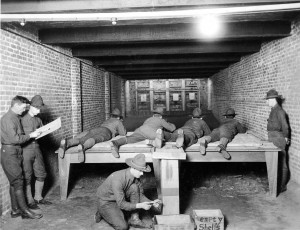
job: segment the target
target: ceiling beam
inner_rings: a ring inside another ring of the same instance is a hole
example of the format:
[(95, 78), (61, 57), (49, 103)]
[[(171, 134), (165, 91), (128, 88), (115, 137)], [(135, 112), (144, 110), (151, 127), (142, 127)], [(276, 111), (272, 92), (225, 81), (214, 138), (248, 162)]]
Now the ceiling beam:
[(167, 0), (163, 1), (159, 0), (136, 1), (138, 0), (116, 0), (112, 1), (102, 0), (55, 0), (57, 1), (49, 0), (38, 1), (36, 0), (2, 0), (1, 5), (1, 12), (7, 14), (15, 13), (13, 14), (22, 13), (44, 13), (75, 12), (109, 12), (113, 10), (116, 11), (125, 11), (139, 10), (152, 11), (156, 9), (164, 9), (168, 8), (177, 9), (189, 7), (189, 8), (202, 6), (207, 7), (212, 7), (228, 5), (236, 6), (239, 5), (272, 4), (275, 2), (276, 4), (298, 2), (295, 0), (264, 0), (212, 0), (208, 1), (204, 0), (176, 0), (178, 1)]
[(261, 46), (261, 43), (257, 41), (253, 41), (251, 42), (226, 42), (204, 43), (197, 43), (189, 44), (191, 43), (181, 44), (170, 44), (158, 45), (156, 44), (148, 45), (121, 46), (113, 46), (93, 47), (77, 48), (73, 48), (73, 55), (77, 57), (85, 57), (89, 58), (94, 57), (102, 57), (125, 56), (133, 56), (138, 55), (142, 56), (149, 55), (165, 55), (196, 54), (203, 54), (212, 53), (216, 54), (225, 53), (239, 53), (243, 54), (248, 53), (253, 53), (259, 51)]
[(162, 74), (142, 75), (136, 75), (120, 76), (123, 78), (127, 80), (131, 80), (150, 79), (177, 79), (194, 78), (207, 78), (213, 75), (213, 73), (207, 74), (201, 74), (197, 73), (185, 74), (179, 73), (181, 74), (174, 74), (170, 75)]
[[(89, 28), (71, 28), (45, 29), (39, 31), (39, 37), (43, 43), (50, 44), (62, 44), (66, 45), (75, 43), (78, 44), (89, 44), (93, 43), (102, 44), (100, 43), (108, 44), (117, 42), (121, 43), (136, 42), (175, 41), (181, 40), (184, 41), (196, 41), (207, 40), (204, 35), (199, 34), (195, 24), (190, 25), (183, 23), (178, 24), (171, 24), (167, 25), (163, 24), (157, 25), (149, 25), (145, 26), (141, 25), (123, 26), (109, 26)], [(235, 22), (223, 24), (223, 30), (214, 38), (217, 40), (225, 40), (251, 38), (265, 38), (284, 37), (290, 35), (291, 27), (291, 23), (286, 21), (275, 21), (271, 22)]]
[(206, 54), (206, 55), (194, 57), (186, 56), (188, 57), (182, 57), (183, 55), (176, 57), (172, 56), (165, 58), (161, 56), (157, 57), (158, 56), (150, 57), (152, 56), (140, 58), (142, 57), (114, 57), (111, 59), (106, 58), (101, 59), (96, 58), (94, 61), (95, 66), (96, 65), (103, 66), (133, 65), (158, 64), (164, 63), (165, 64), (171, 64), (194, 63), (213, 63), (217, 62), (230, 63), (237, 62), (240, 60), (240, 56), (238, 55), (222, 56), (218, 55), (214, 56)]
[(163, 70), (143, 70), (137, 71), (139, 70), (133, 71), (117, 71), (112, 73), (114, 73), (121, 76), (132, 75), (144, 75), (163, 74), (167, 75), (178, 74), (184, 74), (188, 75), (196, 73), (208, 74), (215, 73), (221, 70), (221, 69), (216, 68), (214, 69), (202, 69), (195, 68), (191, 69), (185, 69), (169, 70), (171, 69)]

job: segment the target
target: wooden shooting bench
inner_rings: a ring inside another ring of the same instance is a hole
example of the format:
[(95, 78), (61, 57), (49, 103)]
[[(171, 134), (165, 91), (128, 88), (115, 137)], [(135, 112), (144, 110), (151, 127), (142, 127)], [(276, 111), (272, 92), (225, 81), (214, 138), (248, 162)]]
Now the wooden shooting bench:
[[(157, 183), (157, 187), (158, 197), (164, 202), (163, 214), (179, 214), (179, 161), (194, 162), (266, 162), (267, 168), (270, 196), (275, 198), (277, 195), (277, 181), (278, 153), (279, 149), (270, 142), (263, 141), (251, 134), (239, 134), (227, 145), (227, 151), (232, 155), (230, 160), (224, 159), (221, 154), (217, 152), (216, 148), (219, 142), (209, 143), (207, 149), (206, 155), (199, 154), (199, 142), (191, 146), (185, 150), (175, 148), (173, 143), (169, 142), (161, 149), (154, 150), (150, 146), (146, 145), (144, 141), (132, 144), (127, 144), (120, 147), (120, 158), (113, 157), (111, 153), (109, 142), (98, 143), (90, 149), (86, 151), (85, 163), (125, 163), (126, 158), (131, 158), (140, 153), (145, 154), (147, 163), (152, 162), (155, 176)], [(76, 147), (72, 147), (66, 151), (65, 157), (62, 159), (58, 156), (59, 162), (60, 190), (61, 200), (66, 200), (67, 196), (70, 168), (71, 163), (78, 163), (78, 155), (76, 151)]]

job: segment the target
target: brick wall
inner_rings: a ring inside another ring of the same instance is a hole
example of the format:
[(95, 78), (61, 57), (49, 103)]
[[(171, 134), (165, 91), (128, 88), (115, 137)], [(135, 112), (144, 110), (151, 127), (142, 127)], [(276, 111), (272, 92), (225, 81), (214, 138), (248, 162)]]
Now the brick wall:
[[(62, 138), (71, 137), (85, 129), (89, 129), (101, 124), (105, 118), (105, 88), (104, 73), (100, 70), (95, 68), (86, 60), (79, 60), (72, 57), (71, 50), (53, 46), (41, 45), (38, 39), (36, 30), (27, 26), (23, 27), (14, 26), (14, 24), (3, 24), (1, 31), (1, 58), (0, 69), (1, 73), (0, 84), (0, 97), (1, 101), (0, 108), (0, 117), (7, 112), (10, 107), (11, 99), (18, 94), (26, 97), (30, 99), (36, 94), (40, 94), (43, 98), (46, 105), (41, 114), (41, 118), (45, 124), (59, 117), (62, 119), (62, 127), (55, 132), (42, 138), (41, 143), (47, 169), (49, 175), (46, 181), (46, 187), (53, 188), (56, 184), (58, 177), (58, 169), (57, 156), (54, 152), (58, 148), (59, 142)], [(4, 213), (10, 209), (9, 188), (7, 179), (0, 164), (0, 214)]]
[(266, 101), (263, 99), (269, 89), (274, 88), (285, 98), (283, 105), (283, 109), (287, 112), (292, 132), (291, 139), (292, 143), (289, 149), (289, 164), (292, 179), (300, 184), (300, 135), (299, 131), (300, 127), (299, 117), (300, 111), (300, 26), (300, 20), (296, 20), (292, 26), (292, 35), (286, 38), (277, 40), (263, 44), (261, 48), (260, 52), (242, 58), (241, 61), (231, 66), (227, 69), (215, 75), (211, 78), (212, 82), (212, 109), (215, 116), (221, 120), (223, 119), (222, 115), (228, 107), (233, 107), (239, 115), (235, 117), (250, 129), (255, 131), (261, 138), (267, 138), (266, 126), (270, 108), (266, 105)]
[(110, 94), (111, 110), (112, 110), (116, 107), (120, 110), (123, 115), (125, 114), (125, 80), (113, 74), (110, 74)]

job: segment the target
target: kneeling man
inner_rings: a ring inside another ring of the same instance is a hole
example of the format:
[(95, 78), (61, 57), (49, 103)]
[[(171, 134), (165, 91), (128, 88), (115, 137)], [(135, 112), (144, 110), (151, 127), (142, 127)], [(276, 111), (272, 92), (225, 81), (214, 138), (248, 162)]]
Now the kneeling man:
[[(133, 158), (126, 159), (126, 164), (130, 167), (126, 169), (117, 171), (111, 174), (99, 187), (97, 191), (97, 211), (95, 218), (96, 223), (100, 222), (102, 218), (107, 222), (115, 229), (125, 230), (132, 226), (138, 228), (151, 228), (153, 224), (147, 224), (139, 219), (139, 209), (149, 210), (152, 207), (155, 211), (160, 212), (162, 203), (159, 199), (152, 201), (147, 198), (144, 194), (143, 187), (140, 178), (144, 172), (150, 172), (151, 168), (145, 163), (145, 154), (138, 154)], [(131, 216), (128, 222), (125, 219), (123, 211), (130, 212)]]

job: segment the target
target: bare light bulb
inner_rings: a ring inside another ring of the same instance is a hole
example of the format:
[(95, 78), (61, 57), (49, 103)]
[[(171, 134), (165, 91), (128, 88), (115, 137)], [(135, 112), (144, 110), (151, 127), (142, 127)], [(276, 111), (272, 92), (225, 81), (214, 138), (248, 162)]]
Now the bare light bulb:
[(25, 19), (21, 19), (20, 24), (21, 26), (25, 26), (26, 22)]
[(116, 25), (117, 23), (117, 18), (112, 18), (111, 21), (112, 21), (112, 25)]
[(206, 38), (212, 38), (217, 37), (221, 30), (221, 24), (220, 19), (213, 15), (207, 15), (200, 18), (199, 17), (198, 25), (199, 23), (198, 27), (200, 34)]

